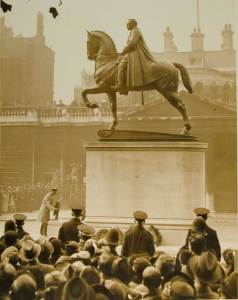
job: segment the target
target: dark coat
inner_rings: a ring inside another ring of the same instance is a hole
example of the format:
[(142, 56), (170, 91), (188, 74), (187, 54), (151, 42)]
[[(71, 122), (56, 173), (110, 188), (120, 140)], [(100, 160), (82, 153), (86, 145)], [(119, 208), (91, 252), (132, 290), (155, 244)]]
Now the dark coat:
[(137, 225), (131, 229), (126, 232), (124, 236), (124, 240), (122, 246), (121, 255), (127, 257), (128, 257), (134, 254), (141, 254), (143, 253), (150, 256), (153, 256), (155, 249), (153, 237), (150, 232), (146, 230), (143, 226), (139, 226)]
[(17, 227), (17, 231), (19, 239), (22, 239), (25, 235), (29, 235), (29, 233), (28, 233), (21, 227)]
[(218, 260), (220, 261), (221, 257), (221, 249), (217, 234), (217, 232), (211, 228), (206, 224), (207, 242), (207, 246), (208, 250), (210, 250), (214, 252)]
[(78, 228), (77, 230), (78, 225), (82, 224), (81, 220), (78, 218), (73, 218), (68, 221), (64, 222), (61, 226), (59, 230), (58, 239), (60, 239), (62, 244), (63, 245), (69, 241), (74, 241), (79, 242), (79, 236)]

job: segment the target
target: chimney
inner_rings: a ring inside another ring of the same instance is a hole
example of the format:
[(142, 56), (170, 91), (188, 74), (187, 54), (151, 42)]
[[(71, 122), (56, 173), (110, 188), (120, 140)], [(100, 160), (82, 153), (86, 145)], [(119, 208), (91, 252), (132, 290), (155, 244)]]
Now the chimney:
[(200, 28), (198, 28), (198, 32), (195, 27), (194, 30), (194, 32), (190, 35), (191, 39), (191, 44), (192, 52), (196, 52), (200, 51), (200, 52), (204, 50), (203, 48), (203, 44), (204, 34), (202, 34)]
[(231, 24), (225, 24), (223, 31), (221, 32), (222, 36), (222, 43), (221, 48), (224, 50), (233, 50), (233, 35), (234, 33), (231, 28)]
[(163, 34), (164, 38), (164, 51), (167, 52), (175, 52), (177, 51), (177, 47), (176, 46), (173, 39), (174, 38), (173, 34), (170, 30), (170, 29), (169, 25), (167, 28), (166, 26), (166, 30)]
[(38, 12), (37, 17), (37, 30), (36, 37), (37, 37), (43, 40), (43, 42), (45, 38), (44, 35), (44, 29), (43, 14), (40, 12)]

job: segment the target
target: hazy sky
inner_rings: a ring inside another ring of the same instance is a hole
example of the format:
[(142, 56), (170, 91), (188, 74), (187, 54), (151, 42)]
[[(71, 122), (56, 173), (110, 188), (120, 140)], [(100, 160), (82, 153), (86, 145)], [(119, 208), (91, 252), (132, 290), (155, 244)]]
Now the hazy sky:
[[(36, 31), (36, 17), (38, 10), (44, 14), (44, 28), (47, 45), (51, 47), (55, 52), (55, 81), (54, 100), (61, 98), (66, 102), (70, 102), (73, 98), (73, 88), (80, 85), (80, 73), (84, 68), (89, 71), (94, 71), (94, 62), (88, 62), (86, 54), (86, 46), (87, 30), (102, 30), (107, 32), (113, 39), (119, 53), (125, 45), (129, 33), (125, 26), (127, 18), (136, 18), (138, 22), (149, 48), (153, 51), (163, 51), (163, 32), (169, 24), (174, 35), (175, 42), (178, 47), (179, 51), (190, 51), (190, 35), (197, 22), (196, 12), (197, 0), (62, 0), (63, 4), (58, 9), (60, 15), (55, 20), (48, 12), (50, 5), (58, 5), (59, 1), (53, 0), (5, 0), (14, 5), (12, 13), (5, 14), (6, 23), (12, 27), (16, 35), (30, 36), (34, 36)], [(205, 36), (204, 47), (209, 50), (214, 49), (220, 49), (221, 41), (221, 32), (225, 23), (232, 24), (233, 29), (235, 25), (235, 8), (237, 0), (199, 0), (200, 6), (200, 25)]]

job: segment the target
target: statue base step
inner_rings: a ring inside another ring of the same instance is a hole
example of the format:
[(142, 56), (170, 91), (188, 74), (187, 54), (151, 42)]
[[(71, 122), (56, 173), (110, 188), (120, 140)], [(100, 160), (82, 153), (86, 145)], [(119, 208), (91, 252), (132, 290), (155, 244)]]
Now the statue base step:
[(98, 131), (99, 140), (102, 141), (130, 141), (128, 142), (137, 141), (189, 141), (197, 141), (196, 137), (190, 135), (174, 134), (155, 132), (138, 131), (124, 130), (103, 130), (103, 129)]

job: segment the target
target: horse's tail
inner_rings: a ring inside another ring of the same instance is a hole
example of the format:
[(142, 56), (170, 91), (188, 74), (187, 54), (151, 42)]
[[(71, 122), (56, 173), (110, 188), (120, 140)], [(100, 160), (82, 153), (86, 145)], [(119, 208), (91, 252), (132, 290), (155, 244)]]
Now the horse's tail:
[(179, 69), (181, 75), (182, 81), (185, 87), (189, 92), (190, 93), (192, 94), (193, 92), (191, 80), (188, 73), (186, 68), (181, 64), (177, 63), (173, 63), (174, 66), (178, 69)]

